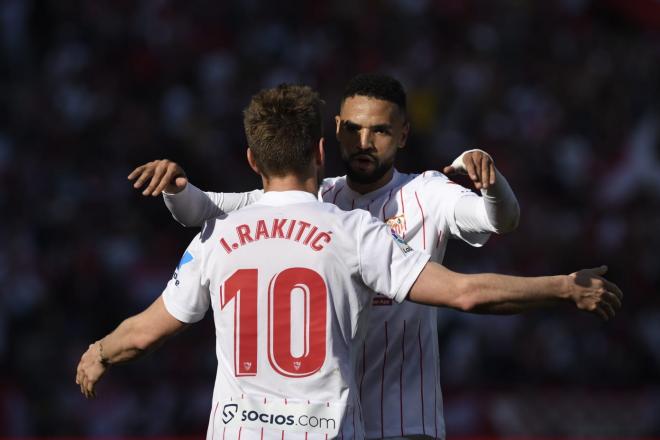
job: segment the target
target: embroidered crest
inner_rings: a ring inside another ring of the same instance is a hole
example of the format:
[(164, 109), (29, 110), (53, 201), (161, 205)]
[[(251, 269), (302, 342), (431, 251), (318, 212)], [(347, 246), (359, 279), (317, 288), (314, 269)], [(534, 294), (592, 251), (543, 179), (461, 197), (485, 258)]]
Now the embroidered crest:
[(402, 236), (405, 234), (406, 228), (405, 214), (400, 214), (398, 215), (387, 219), (385, 223), (389, 226), (391, 230), (395, 232), (397, 235)]

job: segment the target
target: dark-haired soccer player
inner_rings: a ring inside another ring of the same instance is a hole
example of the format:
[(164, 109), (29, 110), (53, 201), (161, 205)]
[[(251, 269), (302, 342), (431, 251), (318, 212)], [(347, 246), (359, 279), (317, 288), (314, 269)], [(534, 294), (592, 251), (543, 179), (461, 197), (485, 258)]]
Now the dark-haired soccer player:
[[(336, 134), (347, 170), (346, 176), (324, 179), (318, 197), (345, 210), (362, 209), (386, 223), (412, 247), (430, 255), (433, 261), (442, 262), (448, 238), (458, 238), (474, 246), (483, 246), (491, 233), (505, 233), (517, 228), (520, 207), (509, 185), (495, 167), (490, 155), (476, 149), (463, 153), (445, 172), (467, 172), (482, 197), (451, 181), (439, 171), (426, 171), (420, 174), (400, 174), (393, 165), (398, 151), (405, 147), (410, 127), (406, 112), (406, 94), (400, 82), (386, 75), (364, 74), (355, 77), (347, 84), (336, 121)], [(364, 410), (367, 438), (400, 437), (418, 435), (444, 439), (445, 434), (440, 381), (436, 309), (408, 302), (398, 305), (385, 296), (376, 296), (367, 338), (359, 353), (357, 377)], [(202, 192), (188, 182), (178, 164), (166, 160), (152, 162), (136, 169), (130, 176), (138, 187), (151, 179), (143, 194), (159, 195), (165, 189), (165, 203), (178, 221), (187, 226), (199, 226), (206, 219), (241, 208), (258, 200), (264, 193), (260, 190), (239, 194)]]

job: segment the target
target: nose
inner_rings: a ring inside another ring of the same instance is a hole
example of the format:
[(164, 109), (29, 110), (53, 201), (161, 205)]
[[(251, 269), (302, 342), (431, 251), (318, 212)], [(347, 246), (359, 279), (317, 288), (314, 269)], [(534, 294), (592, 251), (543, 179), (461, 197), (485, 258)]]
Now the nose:
[(360, 148), (363, 149), (371, 149), (373, 146), (373, 138), (371, 130), (364, 128), (360, 131)]

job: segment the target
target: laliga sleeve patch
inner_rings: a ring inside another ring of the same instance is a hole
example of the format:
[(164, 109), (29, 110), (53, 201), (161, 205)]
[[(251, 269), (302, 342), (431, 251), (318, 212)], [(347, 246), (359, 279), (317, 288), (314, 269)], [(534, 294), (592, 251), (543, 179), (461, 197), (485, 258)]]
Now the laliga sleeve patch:
[(391, 229), (390, 232), (395, 243), (403, 253), (404, 254), (408, 254), (408, 253), (413, 251), (413, 250), (395, 231)]

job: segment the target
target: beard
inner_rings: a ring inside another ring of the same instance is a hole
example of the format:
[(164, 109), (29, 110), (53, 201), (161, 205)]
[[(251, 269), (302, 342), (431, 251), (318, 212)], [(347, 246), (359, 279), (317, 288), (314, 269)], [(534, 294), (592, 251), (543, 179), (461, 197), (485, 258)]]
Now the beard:
[[(365, 184), (370, 184), (376, 182), (384, 176), (392, 167), (394, 162), (394, 157), (393, 159), (382, 162), (377, 158), (367, 153), (359, 153), (351, 156), (347, 159), (344, 159), (344, 163), (346, 168), (348, 178), (356, 183)], [(365, 156), (365, 155), (370, 157), (375, 165), (372, 170), (368, 171), (358, 169), (358, 167), (353, 165), (353, 159), (359, 156)]]

